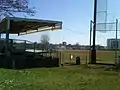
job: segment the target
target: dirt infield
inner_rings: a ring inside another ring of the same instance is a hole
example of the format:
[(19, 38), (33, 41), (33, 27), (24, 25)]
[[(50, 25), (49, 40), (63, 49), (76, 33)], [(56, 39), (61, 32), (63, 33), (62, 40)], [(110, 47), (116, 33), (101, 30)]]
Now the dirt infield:
[[(66, 52), (70, 52), (79, 53), (89, 53), (89, 50), (66, 50)], [(114, 53), (114, 51), (106, 51), (100, 50), (96, 50), (97, 53)]]

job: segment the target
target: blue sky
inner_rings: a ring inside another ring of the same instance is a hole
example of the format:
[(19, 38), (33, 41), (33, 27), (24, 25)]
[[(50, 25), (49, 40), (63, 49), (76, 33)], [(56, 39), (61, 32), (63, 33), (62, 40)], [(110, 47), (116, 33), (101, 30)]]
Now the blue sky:
[[(78, 42), (78, 43), (82, 45), (85, 44), (89, 44), (89, 23), (91, 19), (92, 21), (93, 15), (93, 1), (95, 0), (29, 0), (29, 3), (31, 7), (35, 7), (36, 9), (36, 13), (34, 17), (29, 17), (32, 18), (44, 19), (53, 20), (59, 20), (63, 22), (63, 28), (62, 30), (54, 31), (43, 32), (37, 33), (21, 36), (12, 36), (12, 38), (16, 38), (25, 39), (32, 41), (36, 41), (39, 42), (40, 40), (40, 36), (43, 34), (48, 34), (50, 38), (50, 42), (55, 43), (60, 43), (64, 41), (65, 41), (68, 43), (74, 44)], [(118, 0), (107, 0), (109, 1), (108, 5), (108, 9), (109, 11), (108, 15), (110, 18), (110, 19), (114, 20), (117, 18), (119, 18), (119, 7), (120, 1)], [(111, 33), (106, 33), (108, 34), (102, 33), (97, 33), (97, 44), (107, 45), (106, 44), (106, 39), (112, 37), (113, 32)], [(68, 29), (73, 30), (77, 31), (75, 32), (69, 31)], [(76, 33), (79, 32), (79, 34)]]

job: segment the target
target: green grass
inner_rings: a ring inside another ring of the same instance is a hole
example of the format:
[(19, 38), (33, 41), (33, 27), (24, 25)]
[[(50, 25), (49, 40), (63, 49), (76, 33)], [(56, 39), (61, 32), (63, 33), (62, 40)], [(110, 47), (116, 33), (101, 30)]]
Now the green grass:
[[(73, 67), (69, 67), (51, 68), (42, 68), (32, 69), (20, 70), (16, 70), (0, 69), (0, 90), (120, 90), (120, 85), (119, 87), (120, 79), (120, 72), (112, 69), (106, 70), (106, 67), (101, 66), (90, 66), (89, 68), (85, 66), (71, 66)], [(89, 58), (89, 52), (87, 51), (62, 51), (62, 54), (65, 54), (61, 57), (64, 63), (65, 62), (70, 62), (69, 55), (72, 54), (74, 55), (72, 62), (76, 62), (75, 61), (76, 56), (80, 56), (83, 64), (84, 62), (85, 64), (86, 57), (87, 55), (87, 61)], [(101, 52), (97, 52), (97, 59), (99, 59), (98, 63), (99, 62), (115, 62), (113, 61), (114, 57), (114, 52), (112, 51), (107, 51), (109, 52), (103, 51), (99, 51)], [(92, 67), (92, 69), (90, 68)]]
[(106, 71), (105, 68), (90, 69), (82, 66), (78, 66), (74, 67), (70, 67), (52, 68), (43, 68), (24, 70), (12, 70), (0, 69), (0, 90), (120, 90), (120, 85), (119, 87), (120, 79), (120, 72), (117, 72), (113, 70), (109, 71)]

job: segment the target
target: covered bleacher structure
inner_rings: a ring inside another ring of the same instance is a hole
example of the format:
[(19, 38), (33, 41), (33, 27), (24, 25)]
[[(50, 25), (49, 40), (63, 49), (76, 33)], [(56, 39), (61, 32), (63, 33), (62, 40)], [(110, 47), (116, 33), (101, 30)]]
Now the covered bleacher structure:
[[(46, 57), (47, 59), (41, 55), (41, 52), (35, 52), (36, 48), (35, 45), (36, 43), (29, 41), (26, 40), (10, 39), (9, 36), (11, 34), (23, 35), (31, 33), (40, 32), (50, 30), (55, 30), (62, 29), (62, 22), (60, 21), (45, 20), (37, 19), (22, 18), (16, 17), (5, 17), (0, 23), (0, 67), (5, 68), (28, 68), (32, 67), (49, 66), (59, 66), (59, 58), (54, 59), (51, 57)], [(32, 45), (33, 47), (33, 52), (29, 52), (27, 51), (28, 47), (28, 43)], [(5, 34), (5, 38), (1, 38), (1, 34)], [(45, 60), (42, 59), (44, 58)], [(23, 43), (20, 43), (21, 42)]]

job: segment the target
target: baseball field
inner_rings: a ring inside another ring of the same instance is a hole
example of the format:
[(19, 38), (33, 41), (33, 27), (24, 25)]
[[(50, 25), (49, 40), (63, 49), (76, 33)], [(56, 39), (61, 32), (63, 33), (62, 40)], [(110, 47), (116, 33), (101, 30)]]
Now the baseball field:
[[(77, 56), (79, 56), (81, 60), (82, 63), (84, 64), (89, 62), (90, 58), (90, 51), (88, 50), (63, 50), (65, 51), (61, 51), (61, 57), (60, 55), (61, 61), (61, 62), (65, 63), (66, 62), (75, 62)], [(97, 50), (96, 53), (97, 62), (100, 63), (105, 63), (114, 64), (115, 62), (115, 51), (111, 51)], [(73, 57), (71, 60), (70, 57), (72, 54), (73, 56)], [(118, 53), (117, 56), (118, 54), (119, 56), (120, 52), (116, 52)]]

